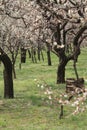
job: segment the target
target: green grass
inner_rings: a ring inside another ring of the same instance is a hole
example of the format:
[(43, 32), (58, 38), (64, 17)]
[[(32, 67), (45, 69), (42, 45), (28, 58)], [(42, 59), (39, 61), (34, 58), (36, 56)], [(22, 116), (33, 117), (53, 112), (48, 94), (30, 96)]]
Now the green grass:
[[(87, 124), (87, 110), (83, 113), (81, 113), (75, 116), (71, 116), (67, 118), (67, 116), (71, 113), (72, 109), (69, 107), (65, 107), (64, 110), (64, 115), (63, 119), (59, 120), (59, 118), (60, 106), (53, 106), (46, 103), (42, 98), (46, 98), (44, 94), (34, 81), (34, 79), (39, 79), (42, 83), (43, 79), (47, 84), (51, 86), (53, 91), (58, 93), (58, 95), (63, 92), (65, 91), (65, 84), (59, 85), (56, 84), (56, 74), (58, 62), (58, 58), (54, 55), (52, 53), (52, 66), (48, 66), (47, 63), (47, 59), (45, 54), (45, 62), (41, 61), (33, 64), (31, 60), (27, 55), (27, 60), (25, 64), (22, 64), (22, 68), (20, 71), (19, 66), (19, 62), (20, 64), (19, 57), (18, 58), (16, 64), (16, 69), (17, 79), (14, 80), (14, 99), (4, 99), (3, 97), (4, 93), (3, 72), (3, 64), (1, 64), (0, 69), (0, 130), (75, 130), (73, 129), (80, 130), (86, 130)], [(83, 49), (82, 48), (82, 53), (79, 57), (79, 59), (77, 65), (79, 76), (84, 78), (85, 80), (85, 86), (87, 86), (87, 48)], [(69, 62), (66, 68), (66, 78), (76, 77), (75, 76), (75, 75), (73, 67), (73, 62)]]

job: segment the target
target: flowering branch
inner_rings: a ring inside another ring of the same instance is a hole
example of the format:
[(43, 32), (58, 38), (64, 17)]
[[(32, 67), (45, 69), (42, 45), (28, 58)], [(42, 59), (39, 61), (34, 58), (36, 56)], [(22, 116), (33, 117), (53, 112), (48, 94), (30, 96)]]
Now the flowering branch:
[(42, 92), (46, 95), (49, 102), (50, 103), (52, 104), (50, 105), (57, 105), (57, 108), (60, 104), (60, 108), (59, 119), (61, 119), (64, 115), (64, 108), (65, 106), (69, 106), (73, 108), (75, 108), (73, 112), (66, 117), (69, 117), (71, 115), (76, 115), (82, 112), (84, 112), (87, 107), (86, 103), (87, 95), (87, 89), (83, 90), (79, 88), (76, 89), (76, 91), (72, 91), (71, 93), (63, 93), (59, 95), (58, 96), (58, 92), (53, 92), (51, 87), (52, 86), (48, 85), (44, 80), (42, 84), (39, 82), (41, 81), (39, 81), (35, 79), (35, 80), (38, 84), (38, 88), (39, 87), (44, 91)]

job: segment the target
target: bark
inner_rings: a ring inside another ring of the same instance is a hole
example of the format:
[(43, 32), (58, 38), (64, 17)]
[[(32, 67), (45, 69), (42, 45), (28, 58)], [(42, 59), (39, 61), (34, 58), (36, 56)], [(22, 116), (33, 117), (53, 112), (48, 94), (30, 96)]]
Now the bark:
[(21, 49), (21, 63), (25, 63), (26, 61), (26, 49), (22, 48)]
[(39, 62), (41, 58), (40, 57), (41, 48), (38, 42), (38, 49), (37, 51), (38, 57)]
[(9, 74), (5, 68), (3, 72), (4, 76), (4, 98), (13, 98), (14, 97), (13, 94), (13, 84), (12, 75), (9, 71)]
[(15, 68), (15, 64), (12, 64), (12, 67), (14, 79), (16, 79), (16, 73)]
[(75, 37), (73, 42), (74, 46), (78, 46), (78, 41), (82, 34), (87, 28), (87, 21), (79, 30)]
[(67, 59), (61, 58), (59, 62), (57, 73), (57, 84), (60, 83), (65, 83), (65, 68), (68, 61)]
[(71, 58), (68, 58), (65, 54), (65, 47), (60, 48), (62, 47), (60, 46), (56, 46), (58, 45), (54, 46), (54, 49), (56, 53), (59, 58), (59, 62), (57, 72), (57, 84), (60, 83), (65, 83), (65, 69), (66, 65), (70, 59)]
[(12, 70), (12, 63), (10, 59), (7, 55), (8, 54), (5, 54), (3, 50), (0, 48), (1, 55), (0, 56), (0, 60), (3, 62), (5, 70), (4, 68), (4, 98), (14, 98), (14, 94), (13, 85)]
[(50, 53), (51, 49), (50, 44), (46, 42), (47, 50), (47, 55), (48, 65), (51, 66), (52, 65), (51, 61), (51, 57)]
[(36, 52), (36, 50), (34, 50), (34, 59), (35, 63), (37, 63)]
[(63, 108), (64, 108), (62, 104), (60, 107), (61, 107), (59, 118), (60, 119), (62, 119), (64, 111)]
[(12, 66), (13, 76), (15, 80), (16, 78), (16, 74), (15, 67), (16, 57), (18, 56), (14, 57), (14, 53), (12, 53)]
[(50, 52), (48, 49), (47, 53), (48, 65), (49, 66), (53, 65), (52, 64), (51, 61), (51, 57)]

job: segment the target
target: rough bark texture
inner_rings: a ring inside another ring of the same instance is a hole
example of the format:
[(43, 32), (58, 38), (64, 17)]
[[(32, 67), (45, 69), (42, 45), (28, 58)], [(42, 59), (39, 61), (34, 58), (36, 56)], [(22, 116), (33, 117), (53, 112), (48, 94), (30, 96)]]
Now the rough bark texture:
[(68, 60), (61, 57), (58, 67), (57, 74), (57, 83), (65, 83), (65, 68), (68, 61)]

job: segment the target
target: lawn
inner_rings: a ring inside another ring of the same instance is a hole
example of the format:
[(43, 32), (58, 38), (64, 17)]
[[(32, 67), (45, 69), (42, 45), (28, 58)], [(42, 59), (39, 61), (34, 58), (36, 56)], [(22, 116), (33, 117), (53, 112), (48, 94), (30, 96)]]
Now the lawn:
[[(72, 112), (72, 108), (67, 106), (64, 109), (64, 117), (60, 121), (59, 117), (60, 109), (60, 105), (55, 105), (49, 104), (46, 100), (46, 96), (43, 91), (38, 85), (35, 80), (36, 79), (40, 81), (41, 84), (44, 80), (49, 86), (51, 86), (53, 92), (57, 92), (58, 96), (61, 93), (65, 92), (65, 84), (59, 84), (61, 85), (56, 84), (56, 74), (58, 62), (58, 58), (54, 55), (52, 53), (52, 66), (48, 66), (47, 63), (47, 59), (45, 54), (45, 59), (44, 63), (41, 59), (41, 61), (36, 63), (32, 63), (31, 59), (29, 59), (27, 54), (27, 58), (26, 63), (22, 63), (22, 68), (20, 71), (19, 66), (20, 61), (18, 56), (16, 64), (16, 69), (17, 79), (14, 79), (14, 99), (4, 99), (3, 97), (4, 93), (3, 72), (3, 64), (0, 65), (0, 130), (75, 130), (73, 129), (80, 130), (86, 130), (87, 128), (87, 110), (84, 111), (84, 112), (74, 116), (73, 115), (69, 116)], [(84, 78), (85, 80), (85, 88), (87, 85), (87, 48), (83, 48), (82, 51), (81, 55), (79, 57), (77, 65), (79, 76)], [(66, 78), (71, 78), (75, 77), (75, 75), (73, 67), (73, 61), (69, 62), (66, 68)]]

